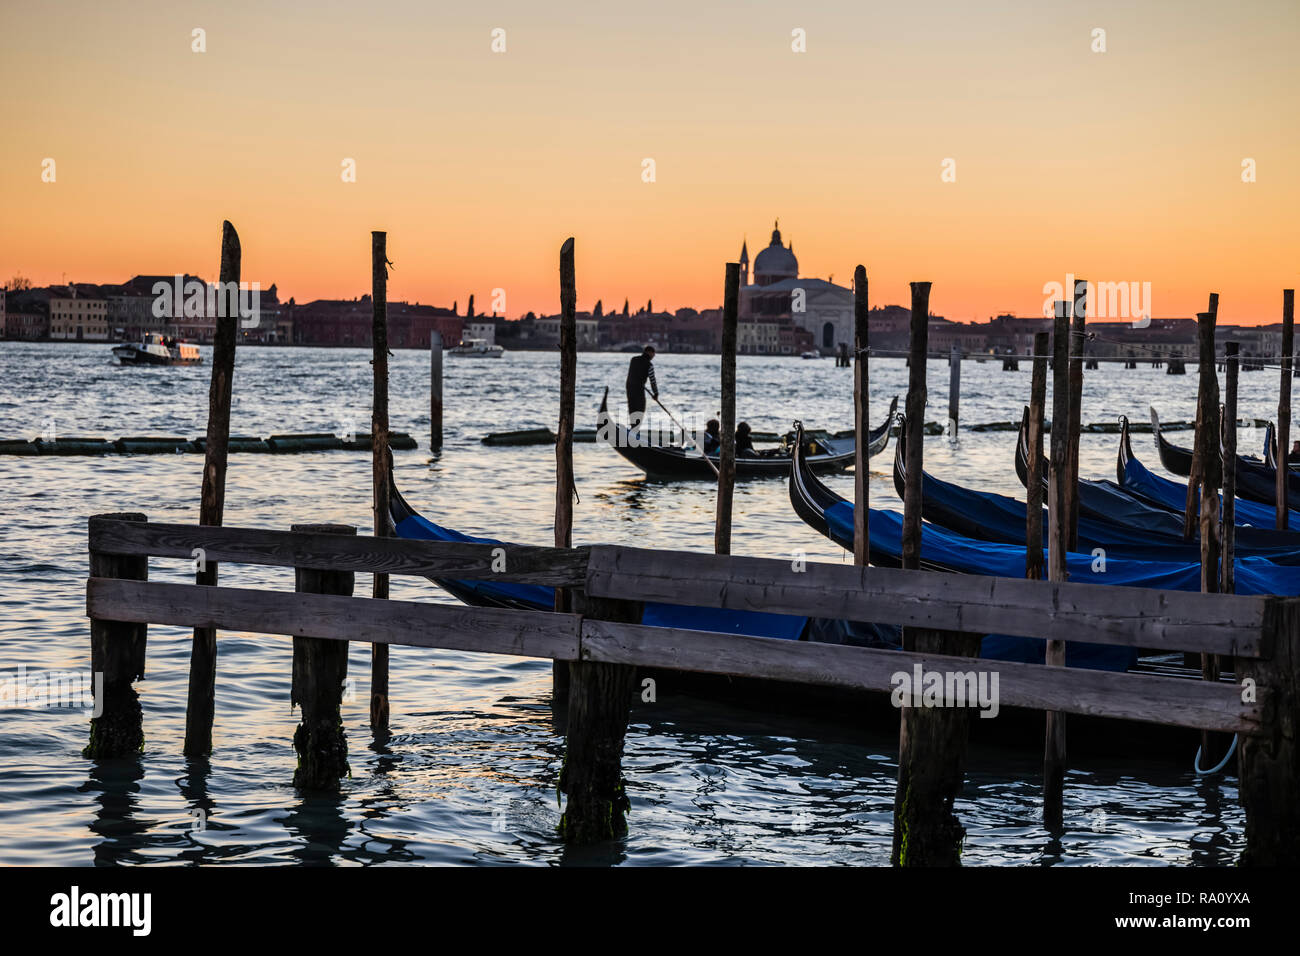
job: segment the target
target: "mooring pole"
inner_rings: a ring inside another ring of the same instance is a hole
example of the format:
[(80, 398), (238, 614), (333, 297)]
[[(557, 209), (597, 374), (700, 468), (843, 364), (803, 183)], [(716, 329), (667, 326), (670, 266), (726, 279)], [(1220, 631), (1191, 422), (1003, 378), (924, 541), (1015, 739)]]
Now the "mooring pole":
[(725, 274), (721, 366), (721, 439), (715, 531), (715, 554), (730, 554), (735, 469), (736, 391), (736, 357), (739, 298), (739, 263), (726, 263)]
[[(1057, 301), (1053, 337), (1053, 405), (1049, 478), (1049, 524), (1048, 577), (1050, 581), (1068, 581), (1067, 559), (1069, 533), (1068, 458), (1070, 410), (1069, 357), (1070, 320), (1072, 301)], [(1059, 832), (1063, 827), (1063, 788), (1067, 756), (1065, 714), (1048, 710), (1046, 716), (1043, 820), (1049, 832)], [(1065, 666), (1065, 642), (1051, 639), (1046, 641), (1045, 662), (1048, 666)]]
[(869, 563), (869, 438), (870, 429), (869, 406), (869, 372), (868, 279), (863, 265), (857, 265), (854, 276), (854, 394), (855, 424), (855, 462), (854, 565), (864, 566)]
[[(1215, 360), (1215, 314), (1207, 311), (1198, 315), (1198, 405), (1202, 410), (1195, 437), (1198, 455), (1201, 461), (1199, 497), (1199, 522), (1201, 577), (1201, 592), (1217, 593), (1222, 573), (1219, 563), (1220, 507), (1220, 491), (1222, 467), (1219, 393)], [(1201, 653), (1202, 679), (1215, 682), (1219, 681), (1220, 667), (1217, 655)], [(1212, 734), (1208, 731), (1201, 731), (1201, 751), (1204, 761), (1210, 761), (1212, 752)], [(1235, 415), (1232, 428), (1235, 436)]]
[(1069, 349), (1070, 355), (1069, 374), (1070, 409), (1067, 454), (1068, 476), (1065, 490), (1068, 496), (1069, 550), (1077, 549), (1079, 507), (1078, 498), (1079, 454), (1081, 423), (1081, 407), (1083, 376), (1083, 356), (1086, 339), (1085, 325), (1087, 308), (1090, 304), (1087, 298), (1087, 280), (1076, 279), (1073, 300), (1073, 318)]
[[(963, 785), (969, 712), (964, 706), (914, 707), (904, 702), (900, 714), (899, 767), (895, 798), (891, 863), (911, 867), (959, 865), (965, 831), (952, 809)], [(909, 385), (904, 426), (906, 437), (905, 459), (907, 471), (904, 499), (903, 551), (905, 568), (917, 568), (921, 552), (921, 479), (923, 467), (923, 424), (926, 394), (929, 282), (916, 282), (912, 284), (912, 306)], [(903, 648), (925, 654), (974, 657), (978, 652), (979, 635), (905, 627), (903, 635)]]
[[(227, 315), (216, 317), (199, 524), (220, 526), (223, 520), (234, 362), (239, 315), (237, 310), (226, 308)], [(201, 757), (211, 754), (217, 646), (215, 628), (195, 628), (193, 634), (187, 702), (184, 754), (190, 757)], [(223, 225), (219, 280), (223, 291), (239, 286), (241, 268), (241, 246), (237, 232), (228, 220)], [(200, 560), (196, 572), (196, 585), (215, 586), (218, 582), (217, 562)]]
[[(386, 286), (389, 262), (386, 251), (386, 231), (372, 231), (372, 350), (373, 380), (372, 463), (374, 518), (374, 537), (389, 537), (390, 512), (391, 464), (389, 448), (388, 350)], [(372, 644), (370, 715), (372, 733), (381, 734), (389, 728), (389, 648), (387, 644)], [(373, 598), (386, 600), (389, 596), (389, 577), (385, 572), (373, 575)]]
[(955, 442), (958, 438), (960, 393), (960, 381), (962, 354), (958, 345), (953, 344), (950, 351), (949, 390), (949, 438)]
[[(928, 350), (928, 306), (931, 282), (911, 282), (911, 302), (909, 364), (909, 386), (905, 403), (907, 438), (905, 461), (904, 513), (901, 548), (902, 568), (918, 569), (920, 565), (922, 510), (923, 425), (927, 399), (926, 384), (926, 362)], [(904, 632), (904, 648), (911, 650), (907, 646), (907, 628)]]
[[(140, 751), (143, 745), (142, 708), (131, 682), (144, 677), (147, 624), (108, 621), (92, 618), (90, 622), (91, 642), (91, 675), (99, 716), (91, 719), (89, 740), (82, 755), (96, 759), (128, 756)], [(112, 578), (144, 581), (148, 579), (148, 558), (143, 555), (118, 555), (91, 550), (89, 554), (90, 574), (91, 578)], [(148, 521), (142, 513), (112, 513), (91, 516), (88, 524), (93, 540), (95, 525), (105, 521)]]
[(1044, 545), (1042, 513), (1043, 509), (1044, 442), (1046, 383), (1050, 334), (1044, 331), (1035, 333), (1032, 364), (1031, 401), (1028, 411), (1027, 436), (1029, 445), (1028, 478), (1027, 483), (1026, 578), (1040, 581), (1044, 575), (1043, 549)]
[[(349, 642), (294, 635), (291, 704), (301, 706), (301, 719), (292, 739), (299, 760), (292, 784), (302, 790), (338, 790), (339, 779), (349, 774), (347, 743), (341, 716), (342, 695), (347, 673)], [(354, 587), (354, 572), (295, 567), (295, 588), (297, 592), (352, 596)], [(355, 535), (355, 526), (328, 524), (294, 524), (290, 530), (301, 533)]]
[(1222, 533), (1220, 591), (1226, 594), (1235, 593), (1235, 504), (1237, 437), (1237, 401), (1239, 366), (1239, 343), (1234, 341), (1225, 343), (1225, 408), (1222, 426), (1223, 431), (1222, 444), (1223, 492), (1221, 522)]
[[(560, 330), (560, 402), (556, 442), (556, 481), (554, 519), (554, 545), (558, 548), (570, 548), (572, 544), (573, 500), (575, 488), (572, 453), (575, 410), (577, 345), (576, 332), (576, 273), (574, 249), (574, 240), (571, 236), (561, 245), (559, 265), (561, 317)], [(571, 699), (571, 683), (572, 665), (556, 660), (553, 664), (553, 704)], [(571, 595), (564, 589), (555, 589), (555, 611), (568, 611), (571, 606)]]
[(432, 330), (430, 337), (430, 365), (431, 369), (430, 388), (430, 450), (435, 453), (441, 451), (443, 442), (443, 341), (440, 331)]
[(1288, 528), (1289, 494), (1289, 467), (1292, 376), (1294, 337), (1294, 289), (1285, 289), (1283, 293), (1283, 303), (1281, 375), (1277, 420), (1276, 481), (1276, 527), (1283, 530)]

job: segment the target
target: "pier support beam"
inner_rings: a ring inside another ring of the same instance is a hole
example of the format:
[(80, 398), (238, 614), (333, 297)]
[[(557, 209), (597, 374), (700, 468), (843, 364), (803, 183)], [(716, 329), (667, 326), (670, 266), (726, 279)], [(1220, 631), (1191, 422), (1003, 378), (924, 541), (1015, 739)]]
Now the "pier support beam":
[[(131, 682), (144, 677), (147, 633), (147, 624), (109, 621), (92, 618), (90, 622), (92, 685), (95, 689), (97, 717), (92, 717), (88, 744), (83, 750), (83, 756), (100, 759), (128, 756), (139, 752), (143, 748), (142, 708)], [(91, 578), (114, 578), (143, 581), (148, 579), (148, 557), (100, 553), (92, 550), (89, 555), (90, 574)], [(146, 515), (139, 513), (112, 513), (92, 516), (89, 520), (92, 539), (96, 522), (109, 520), (146, 522)]]
[[(342, 692), (347, 673), (348, 641), (295, 636), (293, 640), (293, 662), (291, 704), (301, 706), (301, 720), (292, 740), (299, 760), (292, 784), (301, 790), (337, 790), (340, 777), (348, 776), (347, 745), (341, 718)], [(295, 591), (351, 596), (354, 588), (354, 574), (350, 571), (325, 571), (307, 568), (295, 568)], [(326, 524), (295, 524), (290, 529), (296, 533), (356, 535), (355, 526)]]
[[(627, 832), (626, 814), (630, 806), (620, 765), (632, 699), (636, 689), (636, 671), (629, 666), (587, 661), (570, 662), (569, 708), (565, 759), (557, 787), (569, 798), (559, 827), (565, 843), (577, 845), (593, 844), (620, 837)], [(629, 623), (639, 622), (642, 607), (635, 602), (592, 598), (575, 593), (574, 608), (589, 619)]]
[(1272, 719), (1256, 734), (1242, 734), (1239, 747), (1239, 790), (1246, 817), (1246, 846), (1239, 863), (1244, 866), (1300, 866), (1300, 801), (1295, 798), (1300, 789), (1300, 599), (1277, 599), (1271, 656), (1267, 660), (1236, 658), (1235, 671), (1243, 694), (1267, 691)]
[[(963, 784), (970, 712), (964, 707), (903, 707), (901, 711), (898, 780), (894, 805), (894, 823), (891, 862), (899, 866), (959, 866), (965, 831), (952, 809)], [(902, 550), (904, 568), (918, 568), (921, 556), (921, 492), (930, 282), (912, 282), (912, 305), (909, 388), (906, 406), (906, 477)], [(904, 649), (928, 654), (976, 656), (980, 638), (975, 635), (906, 627), (903, 636)]]

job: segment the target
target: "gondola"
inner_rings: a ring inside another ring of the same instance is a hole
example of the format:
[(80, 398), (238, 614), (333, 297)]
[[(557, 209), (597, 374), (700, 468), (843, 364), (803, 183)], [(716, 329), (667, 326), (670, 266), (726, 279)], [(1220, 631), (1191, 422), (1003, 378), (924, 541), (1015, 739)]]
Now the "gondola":
[[(1078, 488), (1079, 514), (1123, 524), (1133, 530), (1167, 538), (1181, 539), (1183, 535), (1183, 522), (1180, 505), (1177, 515), (1169, 507), (1139, 497), (1113, 481), (1079, 479)], [(1028, 434), (1029, 410), (1027, 406), (1023, 413), (1015, 454), (1015, 469), (1021, 484), (1027, 488), (1029, 448)], [(1043, 471), (1044, 495), (1048, 486), (1046, 465)]]
[[(929, 522), (923, 522), (920, 560), (922, 569), (1005, 577), (1024, 577), (1026, 546), (973, 539)], [(1066, 558), (1070, 581), (1192, 591), (1200, 590), (1200, 562), (1148, 561), (1109, 558), (1100, 564), (1092, 553), (1068, 553)], [(797, 513), (811, 526), (850, 551), (853, 545), (854, 505), (823, 485), (816, 476), (801, 467), (797, 451), (790, 479), (790, 497)], [(1261, 558), (1249, 557), (1237, 561), (1238, 594), (1300, 594), (1300, 566), (1278, 565)], [(871, 563), (892, 566), (901, 565), (902, 514), (872, 509), (869, 520), (869, 550)]]
[[(688, 449), (678, 446), (659, 446), (646, 444), (610, 416), (608, 409), (608, 388), (600, 405), (597, 426), (597, 439), (612, 445), (618, 453), (655, 480), (695, 479), (716, 480), (719, 455), (710, 455), (711, 465), (698, 449)], [(819, 473), (842, 471), (854, 464), (856, 449), (853, 437), (836, 437), (822, 432), (807, 437), (818, 449), (808, 456), (809, 466)], [(787, 453), (768, 456), (736, 458), (736, 478), (783, 477), (789, 472), (791, 456)], [(868, 458), (886, 448), (899, 401), (894, 397), (884, 423), (869, 432)]]
[[(1120, 486), (1127, 492), (1156, 505), (1168, 508), (1181, 524), (1187, 498), (1187, 485), (1154, 474), (1139, 461), (1133, 451), (1129, 436), (1127, 418), (1121, 418), (1122, 427), (1117, 459), (1117, 476)], [(1274, 506), (1238, 497), (1235, 506), (1238, 541), (1267, 537), (1280, 540), (1296, 540), (1300, 532), (1290, 530), (1280, 531), (1275, 528), (1276, 517)], [(1293, 509), (1288, 512), (1288, 528), (1300, 528), (1300, 513)]]
[[(1236, 480), (1238, 497), (1272, 506), (1276, 500), (1276, 472), (1274, 466), (1259, 459), (1237, 456)], [(1154, 435), (1161, 464), (1173, 474), (1183, 477), (1190, 476), (1192, 461), (1192, 450), (1169, 443), (1162, 434), (1157, 412), (1152, 407), (1150, 412)], [(1300, 474), (1288, 472), (1288, 507), (1293, 510), (1300, 509)]]
[[(642, 606), (641, 623), (659, 627), (679, 627), (697, 631), (710, 631), (789, 640), (811, 640), (834, 644), (859, 642), (846, 638), (844, 629), (831, 620), (751, 611), (647, 603)], [(550, 611), (555, 608), (555, 589), (536, 584), (515, 584), (490, 579), (464, 580), (430, 575), (428, 579), (462, 603), (474, 607), (501, 607), (508, 610)], [(389, 491), (389, 514), (394, 536), (424, 541), (466, 541), (492, 545), (504, 544), (496, 538), (472, 536), (433, 522), (411, 507), (390, 476)], [(862, 643), (880, 639), (879, 633), (870, 633)]]
[[(1265, 428), (1263, 459), (1268, 468), (1275, 470), (1277, 465), (1275, 424), (1270, 420)], [(1293, 459), (1288, 462), (1292, 479), (1300, 472), (1300, 462)]]
[[(1027, 503), (1011, 497), (965, 488), (924, 473), (922, 483), (922, 515), (925, 520), (970, 538), (1007, 544), (1023, 545), (1026, 540)], [(1082, 508), (1078, 521), (1076, 551), (1095, 554), (1099, 550), (1110, 559), (1118, 558), (1141, 561), (1195, 563), (1200, 561), (1199, 541), (1184, 541), (1180, 526), (1178, 534), (1160, 534), (1106, 517), (1083, 513)], [(1260, 557), (1278, 564), (1300, 565), (1300, 537), (1269, 535), (1267, 541), (1238, 542), (1237, 558)], [(895, 449), (893, 476), (897, 493), (902, 499), (906, 480), (906, 435), (901, 431)], [(1042, 526), (1046, 547), (1047, 513), (1044, 508)]]

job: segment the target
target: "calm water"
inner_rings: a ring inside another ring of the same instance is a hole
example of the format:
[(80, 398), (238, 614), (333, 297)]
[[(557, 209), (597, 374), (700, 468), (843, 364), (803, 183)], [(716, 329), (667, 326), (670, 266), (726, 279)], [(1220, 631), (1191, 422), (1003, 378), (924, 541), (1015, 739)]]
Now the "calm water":
[[(209, 766), (181, 757), (190, 632), (153, 626), (142, 697), (147, 745), (141, 758), (96, 764), (81, 757), (89, 718), (73, 709), (0, 710), (0, 864), (269, 863), (555, 863), (575, 860), (640, 864), (884, 864), (888, 862), (897, 731), (784, 714), (758, 702), (748, 708), (681, 696), (634, 709), (624, 762), (633, 806), (628, 840), (592, 855), (568, 856), (553, 834), (562, 740), (551, 723), (549, 662), (393, 648), (391, 739), (373, 745), (367, 725), (369, 648), (355, 646), (350, 665), (357, 694), (343, 705), (353, 772), (338, 798), (304, 800), (291, 786), (295, 716), (289, 707), (290, 640), (223, 632), (220, 643), (214, 754)], [(1234, 778), (1197, 782), (1188, 751), (1157, 761), (1128, 759), (1118, 741), (1114, 757), (1076, 763), (1067, 785), (1067, 835), (1054, 843), (1037, 826), (1039, 753), (975, 749), (959, 814), (969, 830), (966, 859), (976, 864), (1113, 863), (1228, 864), (1243, 842)], [(137, 509), (157, 521), (197, 521), (201, 455), (88, 458), (0, 458), (0, 672), (88, 669), (86, 516)], [(428, 355), (400, 350), (391, 361), (392, 424), (418, 437), (421, 450), (396, 454), (397, 482), (414, 505), (442, 524), (520, 542), (550, 544), (554, 456), (550, 447), (489, 449), (478, 442), (485, 432), (555, 423), (557, 356), (520, 352), (495, 362), (446, 360), (446, 449), (435, 462), (427, 454)], [(59, 435), (203, 434), (209, 368), (117, 369), (105, 346), (0, 344), (0, 437), (35, 437), (51, 418)], [(365, 350), (247, 349), (238, 355), (233, 433), (367, 430), (371, 370)], [(650, 483), (606, 446), (578, 445), (575, 543), (602, 541), (711, 551), (713, 499), (706, 485)], [(370, 458), (359, 452), (284, 456), (231, 456), (225, 523), (283, 529), (296, 522), (342, 522), (370, 531)], [(785, 429), (794, 417), (831, 430), (851, 426), (851, 373), (826, 360), (741, 358), (739, 414), (758, 430)], [(743, 483), (736, 492), (735, 553), (842, 561), (846, 555), (792, 515), (783, 481)], [(1169, 420), (1193, 417), (1196, 377), (1107, 365), (1087, 377), (1083, 422), (1146, 418), (1149, 401)], [(929, 438), (926, 467), (963, 484), (1019, 495), (1011, 461), (1014, 432)], [(1016, 419), (1029, 391), (1029, 372), (1005, 373), (992, 362), (963, 367), (962, 418), (969, 423)], [(717, 357), (665, 355), (655, 364), (668, 407), (706, 417), (716, 410)], [(620, 394), (627, 355), (580, 355), (578, 423), (592, 424), (603, 386)], [(1276, 372), (1242, 374), (1241, 416), (1274, 417)], [(907, 381), (901, 359), (873, 363), (873, 422)], [(1083, 474), (1113, 476), (1116, 436), (1083, 435)], [(292, 590), (291, 571), (226, 566), (222, 583)], [(947, 363), (931, 362), (931, 420), (947, 418)], [(395, 577), (392, 595), (409, 600), (451, 600), (426, 581)], [(873, 504), (901, 509), (882, 459), (871, 475)], [(191, 580), (184, 562), (154, 560), (151, 580)], [(1241, 450), (1257, 454), (1263, 433), (1242, 431)], [(1138, 454), (1155, 466), (1149, 439), (1141, 437)], [(196, 807), (206, 813), (206, 828), (194, 828)]]

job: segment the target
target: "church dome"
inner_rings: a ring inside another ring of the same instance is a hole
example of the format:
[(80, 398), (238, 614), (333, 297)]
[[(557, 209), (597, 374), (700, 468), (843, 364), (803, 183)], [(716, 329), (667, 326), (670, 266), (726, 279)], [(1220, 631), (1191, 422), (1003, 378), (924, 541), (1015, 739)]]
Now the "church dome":
[(793, 251), (783, 245), (779, 228), (774, 228), (769, 246), (758, 253), (754, 260), (754, 273), (757, 284), (763, 285), (798, 276), (798, 263)]

